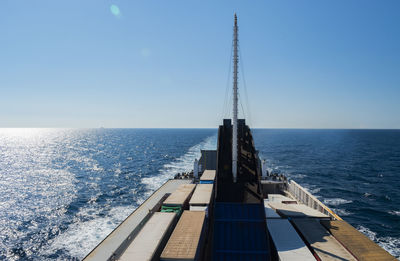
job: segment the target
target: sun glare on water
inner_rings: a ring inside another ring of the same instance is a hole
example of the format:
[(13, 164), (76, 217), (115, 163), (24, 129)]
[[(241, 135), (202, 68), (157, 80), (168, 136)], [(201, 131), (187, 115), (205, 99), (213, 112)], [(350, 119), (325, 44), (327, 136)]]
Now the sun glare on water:
[(11, 136), (15, 137), (28, 138), (36, 136), (39, 134), (50, 131), (50, 129), (36, 128), (0, 128), (0, 136)]

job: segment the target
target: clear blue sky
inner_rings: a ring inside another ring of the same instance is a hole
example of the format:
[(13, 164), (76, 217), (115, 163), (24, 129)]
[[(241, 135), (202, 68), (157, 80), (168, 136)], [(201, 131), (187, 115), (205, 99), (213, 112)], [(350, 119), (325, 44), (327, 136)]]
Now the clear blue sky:
[[(323, 1), (319, 0), (297, 1), (235, 1), (231, 0), (205, 1), (170, 0), (166, 1), (103, 1), (97, 0), (39, 1), (1, 0), (0, 5), (0, 127), (217, 127), (221, 122), (229, 69), (232, 37), (233, 13), (237, 12), (239, 20), (239, 35), (250, 110), (245, 110), (251, 127), (282, 128), (400, 128), (400, 1), (394, 0), (377, 1), (359, 0)], [(239, 87), (243, 97), (243, 81)]]

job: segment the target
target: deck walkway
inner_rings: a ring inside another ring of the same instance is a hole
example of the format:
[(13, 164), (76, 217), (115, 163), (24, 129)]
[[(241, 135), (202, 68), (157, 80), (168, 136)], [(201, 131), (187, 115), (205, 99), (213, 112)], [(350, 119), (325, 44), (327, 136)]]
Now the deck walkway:
[(336, 239), (320, 224), (318, 220), (312, 219), (292, 219), (292, 221), (295, 226), (301, 233), (307, 242), (312, 248), (322, 261), (339, 260), (346, 260), (357, 261)]
[(304, 218), (312, 218), (310, 217), (317, 218), (329, 218), (329, 216), (309, 207), (303, 204), (286, 204), (275, 202), (271, 203), (269, 203), (270, 206), (283, 217), (299, 218), (303, 217)]
[(386, 251), (368, 238), (363, 234), (346, 222), (342, 220), (330, 221), (326, 220), (322, 220), (321, 224), (325, 226), (331, 234), (355, 256), (358, 260), (363, 261), (370, 261), (374, 260), (378, 261), (384, 261), (388, 260), (395, 261), (396, 259)]

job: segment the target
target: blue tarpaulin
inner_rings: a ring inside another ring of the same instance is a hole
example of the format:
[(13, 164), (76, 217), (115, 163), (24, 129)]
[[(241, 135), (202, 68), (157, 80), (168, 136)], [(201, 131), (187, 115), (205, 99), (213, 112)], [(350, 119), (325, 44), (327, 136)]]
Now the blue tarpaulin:
[(212, 184), (215, 182), (212, 180), (200, 180), (200, 184)]
[(250, 260), (269, 260), (270, 254), (267, 239), (266, 224), (265, 222), (263, 206), (259, 204), (223, 203), (219, 202), (215, 204), (214, 215), (213, 255), (213, 260), (241, 260), (245, 261)]

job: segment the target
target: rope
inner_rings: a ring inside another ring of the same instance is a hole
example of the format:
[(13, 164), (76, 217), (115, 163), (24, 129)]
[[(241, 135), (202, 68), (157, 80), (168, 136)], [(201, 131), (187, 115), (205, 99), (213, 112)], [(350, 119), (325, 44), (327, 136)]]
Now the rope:
[(240, 98), (241, 97), (239, 94), (239, 102), (242, 109), (243, 114), (243, 118), (246, 118), (246, 114), (244, 108), (243, 109), (243, 104)]
[(227, 99), (229, 92), (230, 81), (231, 73), (232, 62), (233, 48), (233, 39), (232, 41), (231, 50), (230, 54), (229, 65), (227, 81), (226, 86), (224, 98), (224, 101), (222, 109), (221, 120), (225, 118), (227, 113), (227, 106), (228, 101)]
[(241, 69), (243, 81), (244, 88), (245, 100), (246, 106), (248, 113), (248, 125), (250, 126), (252, 122), (251, 112), (250, 105), (248, 97), (248, 93), (247, 88), (244, 71), (244, 66), (243, 59), (241, 54), (241, 50), (239, 48), (239, 54), (241, 65)]
[[(244, 94), (245, 101), (243, 102), (241, 98), (241, 96), (238, 92), (239, 103), (242, 109), (243, 114), (243, 118), (247, 118), (249, 125), (251, 125), (252, 121), (250, 105), (248, 97), (248, 93), (247, 86), (245, 78), (244, 69), (244, 65), (240, 47), (238, 42), (239, 59), (242, 77), (243, 78)], [(231, 72), (232, 68), (233, 44), (233, 39), (232, 42), (229, 63), (229, 67), (226, 87), (225, 92), (221, 118), (229, 118), (231, 113), (230, 109), (232, 106), (232, 98), (233, 94), (228, 90), (232, 89), (230, 88)], [(229, 92), (231, 96), (227, 99)], [(243, 103), (245, 103), (245, 106), (243, 106)], [(247, 117), (246, 114), (246, 109), (247, 111)]]

